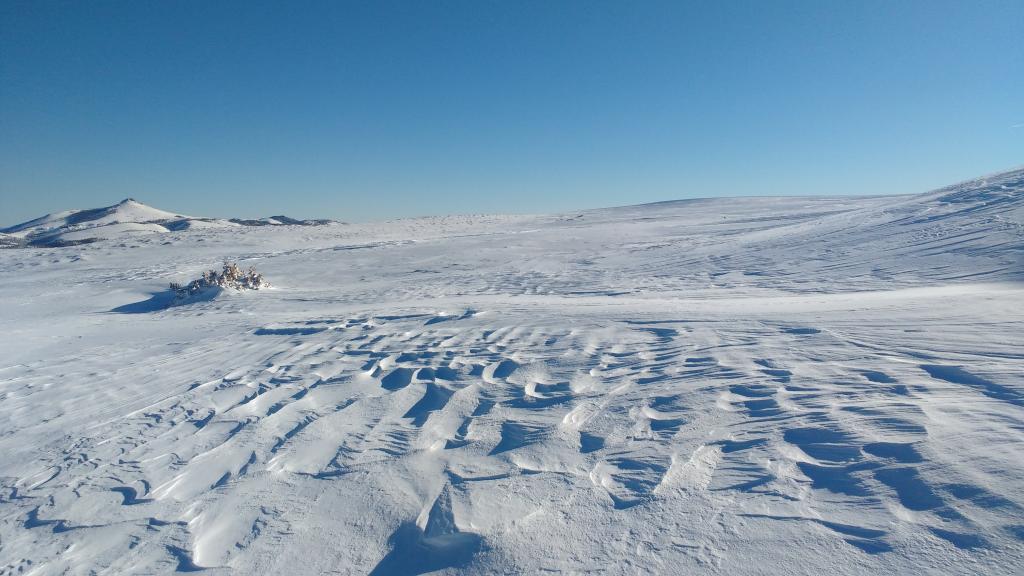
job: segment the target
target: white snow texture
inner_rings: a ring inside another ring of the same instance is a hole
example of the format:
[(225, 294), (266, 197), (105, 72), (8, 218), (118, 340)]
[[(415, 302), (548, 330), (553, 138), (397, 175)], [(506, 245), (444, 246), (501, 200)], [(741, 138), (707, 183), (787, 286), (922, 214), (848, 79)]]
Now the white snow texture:
[[(1024, 175), (1019, 169), (914, 197), (712, 198), (552, 215), (431, 217), (369, 224), (243, 226), (164, 213), (134, 201), (95, 211), (59, 214), (4, 230), (6, 241), (103, 233), (96, 243), (0, 249), (0, 574), (150, 574), (200, 570), (213, 574), (639, 574), (1021, 574), (1024, 558)], [(223, 293), (168, 307), (168, 281), (186, 282), (226, 259), (261, 271), (273, 288)]]

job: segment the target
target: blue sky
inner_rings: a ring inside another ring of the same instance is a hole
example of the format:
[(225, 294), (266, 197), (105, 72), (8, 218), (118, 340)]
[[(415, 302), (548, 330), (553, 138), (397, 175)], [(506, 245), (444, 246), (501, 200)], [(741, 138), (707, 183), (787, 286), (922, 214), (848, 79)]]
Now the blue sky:
[(880, 194), (917, 192), (1024, 163), (1024, 1), (639, 2), (467, 1), (263, 2), (64, 2), (3, 0), (0, 4), (0, 224), (7, 225), (56, 210), (108, 205), (130, 195), (158, 207), (197, 215), (330, 217), (354, 221), (440, 213), (556, 211), (684, 198), (729, 195)]

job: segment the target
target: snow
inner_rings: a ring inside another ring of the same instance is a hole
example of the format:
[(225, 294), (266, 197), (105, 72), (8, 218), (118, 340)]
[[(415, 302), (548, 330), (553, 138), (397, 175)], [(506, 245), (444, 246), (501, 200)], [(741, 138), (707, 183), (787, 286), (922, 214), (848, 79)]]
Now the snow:
[(17, 247), (21, 245), (21, 239), (15, 236), (2, 233), (0, 233), (0, 248), (7, 247)]
[(113, 224), (138, 223), (154, 222), (187, 217), (153, 208), (129, 198), (115, 205), (106, 208), (87, 210), (71, 210), (48, 215), (28, 222), (5, 229), (4, 233), (25, 237), (42, 235), (59, 230), (82, 230), (102, 227)]
[(176, 231), (205, 229), (232, 228), (240, 225), (226, 220), (218, 219), (184, 219), (171, 222), (166, 225), (169, 230)]
[[(66, 247), (0, 249), (0, 573), (161, 573), (202, 569), (211, 573), (572, 573), (1015, 574), (1024, 561), (1024, 172), (1014, 170), (923, 195), (845, 198), (753, 198), (683, 201), (555, 215), (455, 216), (339, 226), (199, 226), (148, 234), (111, 228), (100, 242)], [(167, 282), (185, 282), (226, 259), (257, 268), (274, 287), (166, 308)], [(67, 214), (10, 233), (67, 225)]]
[(129, 198), (117, 204), (102, 208), (83, 210), (72, 210), (52, 214), (0, 230), (0, 248), (26, 244), (38, 247), (62, 247), (122, 237), (127, 233), (141, 234), (175, 232), (192, 230), (234, 228), (240, 226), (315, 226), (335, 223), (329, 220), (298, 220), (283, 216), (253, 220), (230, 220), (185, 216), (151, 207)]

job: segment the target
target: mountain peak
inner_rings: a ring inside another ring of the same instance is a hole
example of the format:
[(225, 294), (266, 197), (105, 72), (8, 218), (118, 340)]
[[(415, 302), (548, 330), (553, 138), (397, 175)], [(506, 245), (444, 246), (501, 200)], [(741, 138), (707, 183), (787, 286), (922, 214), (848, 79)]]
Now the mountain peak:
[(195, 228), (218, 228), (238, 226), (264, 226), (295, 225), (308, 226), (330, 224), (331, 220), (299, 220), (285, 216), (278, 216), (254, 220), (202, 218), (183, 215), (158, 209), (128, 197), (115, 204), (106, 207), (82, 210), (72, 210), (51, 214), (7, 228), (0, 228), (0, 247), (27, 246), (39, 246), (54, 247), (90, 242), (125, 233), (139, 234), (189, 230)]

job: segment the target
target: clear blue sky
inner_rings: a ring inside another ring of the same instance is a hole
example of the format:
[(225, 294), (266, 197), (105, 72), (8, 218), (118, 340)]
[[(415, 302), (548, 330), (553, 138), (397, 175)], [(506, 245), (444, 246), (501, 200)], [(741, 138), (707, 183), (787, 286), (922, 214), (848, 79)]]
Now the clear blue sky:
[(0, 225), (9, 225), (54, 210), (108, 205), (128, 196), (168, 210), (212, 216), (288, 215), (359, 220), (455, 212), (550, 211), (719, 195), (866, 194), (909, 193), (1024, 164), (1024, 1), (962, 1), (655, 2), (453, 1), (276, 2), (0, 0)]

